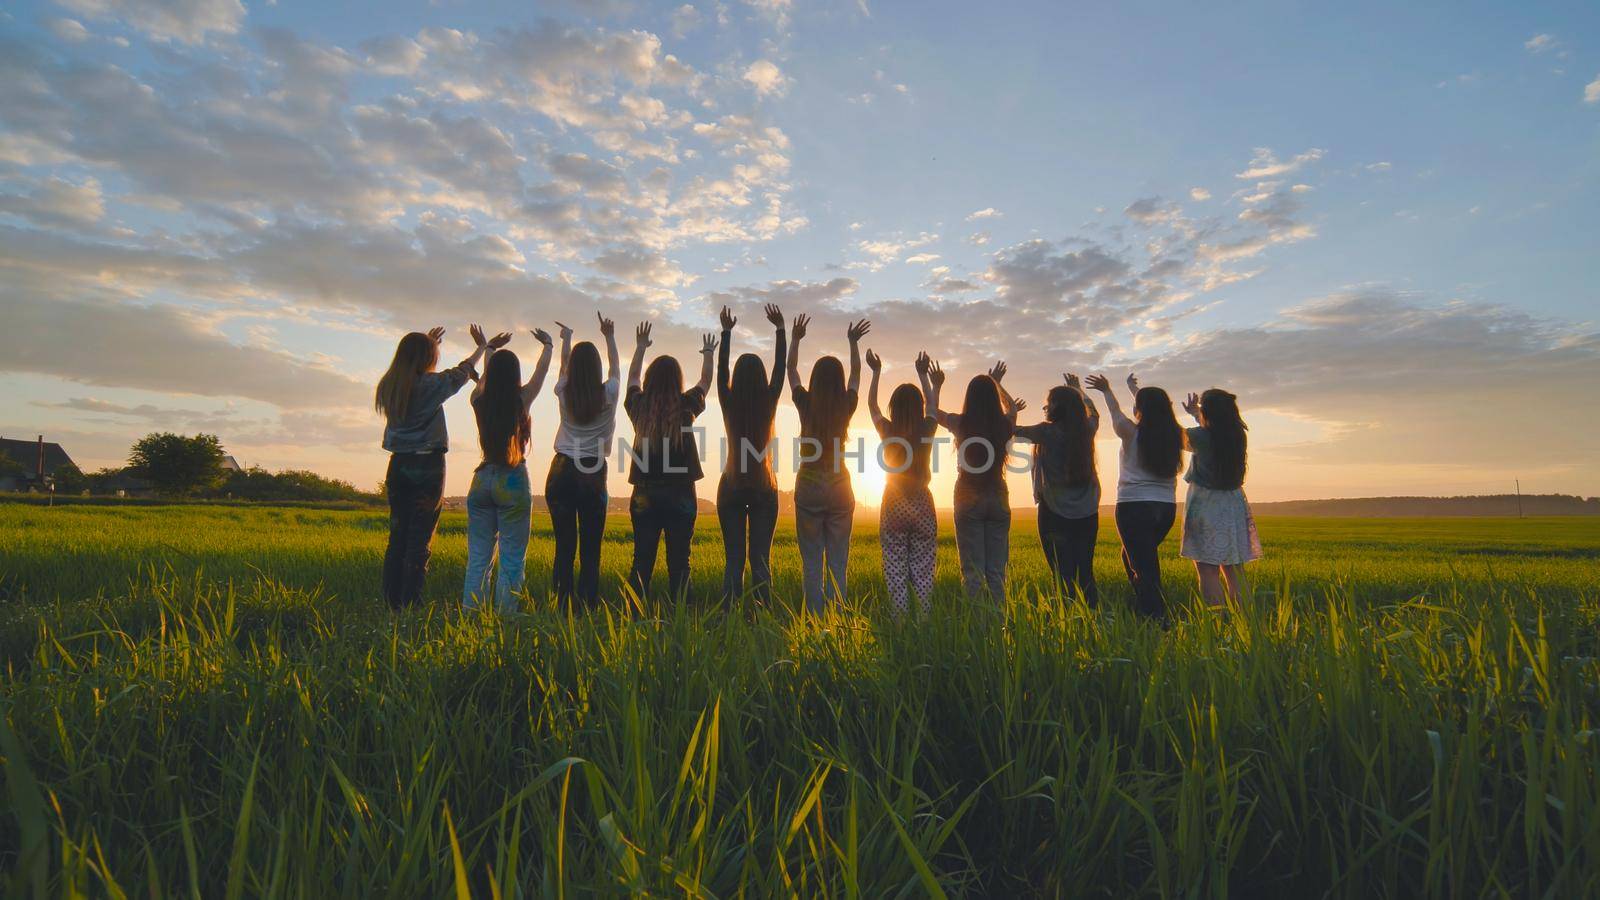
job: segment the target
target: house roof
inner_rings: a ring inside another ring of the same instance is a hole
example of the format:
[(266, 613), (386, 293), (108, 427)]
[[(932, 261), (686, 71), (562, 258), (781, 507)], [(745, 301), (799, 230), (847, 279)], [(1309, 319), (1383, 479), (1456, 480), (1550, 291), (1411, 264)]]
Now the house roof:
[[(27, 440), (0, 438), (0, 455), (4, 455), (22, 466), (30, 476), (38, 472), (38, 460), (39, 446), (36, 439)], [(63, 466), (72, 464), (72, 461), (60, 444), (52, 442), (44, 442), (44, 470), (48, 476)]]

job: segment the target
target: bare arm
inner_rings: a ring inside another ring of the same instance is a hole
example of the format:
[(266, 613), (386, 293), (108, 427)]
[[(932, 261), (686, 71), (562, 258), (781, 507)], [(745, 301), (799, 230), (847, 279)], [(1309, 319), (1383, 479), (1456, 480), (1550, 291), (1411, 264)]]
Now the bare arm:
[(773, 304), (765, 305), (766, 318), (775, 328), (775, 338), (774, 361), (770, 372), (769, 395), (774, 404), (780, 398), (785, 378), (786, 344), (785, 322), (780, 308)]
[(936, 389), (930, 384), (929, 371), (931, 360), (925, 352), (919, 352), (915, 364), (924, 402), (923, 417), (932, 417), (937, 405), (938, 394)]
[(863, 319), (849, 326), (847, 330), (850, 352), (850, 365), (847, 384), (847, 391), (854, 392), (859, 390), (861, 363), (861, 356), (859, 344), (861, 338), (870, 331), (871, 324), (869, 320)]
[(791, 341), (788, 352), (787, 369), (788, 380), (791, 390), (797, 390), (803, 387), (799, 371), (799, 358), (800, 346), (810, 320), (808, 316), (803, 314), (796, 317), (791, 334)]
[(868, 394), (868, 407), (871, 418), (875, 426), (881, 430), (885, 427), (886, 421), (883, 417), (879, 403), (879, 389), (881, 370), (881, 359), (870, 348), (866, 354), (866, 361), (871, 373)]
[(703, 337), (701, 377), (695, 388), (703, 394), (709, 390), (713, 379), (714, 357), (718, 342), (714, 335), (708, 334)]
[(1134, 423), (1126, 417), (1114, 392), (1104, 375), (1097, 374), (1088, 377), (1086, 383), (1088, 387), (1101, 393), (1106, 401), (1109, 413), (1112, 419), (1114, 431), (1125, 440), (1130, 439), (1135, 433)]
[(651, 345), (650, 335), (651, 331), (651, 324), (647, 322), (639, 325), (636, 329), (636, 346), (630, 364), (628, 376), (628, 388), (640, 387), (645, 350)]
[(549, 369), (553, 352), (553, 342), (550, 335), (541, 329), (535, 329), (532, 334), (542, 345), (541, 355), (529, 380), (521, 389), (521, 398), (525, 409), (530, 406), (541, 390)]
[(731, 351), (732, 330), (737, 320), (731, 313), (728, 307), (724, 306), (720, 314), (721, 338), (717, 356), (717, 369), (716, 382), (719, 404), (726, 409), (730, 399), (731, 392), (729, 359)]
[[(468, 327), (476, 348), (471, 354), (454, 368), (463, 369), (476, 381), (472, 396), (477, 397), (483, 391), (483, 379), (475, 377), (474, 369), (478, 361), (491, 349), (496, 349), (509, 341), (510, 336), (507, 332), (497, 335), (491, 340), (486, 338), (480, 326), (473, 324)], [(428, 333), (437, 341), (443, 337), (443, 329), (435, 328)]]
[[(556, 323), (559, 329), (561, 341), (561, 347), (558, 374), (558, 382), (565, 382), (568, 374), (568, 368), (571, 350), (571, 340), (573, 333), (573, 329), (558, 321)], [(540, 331), (536, 330), (533, 334), (537, 337)]]
[(928, 363), (928, 381), (930, 389), (927, 394), (926, 406), (929, 415), (944, 425), (948, 422), (948, 415), (939, 408), (940, 395), (945, 378), (945, 374), (939, 364), (931, 359)]
[(618, 377), (620, 368), (618, 348), (616, 342), (614, 321), (597, 313), (601, 332), (606, 341), (608, 366), (607, 381), (614, 381)]

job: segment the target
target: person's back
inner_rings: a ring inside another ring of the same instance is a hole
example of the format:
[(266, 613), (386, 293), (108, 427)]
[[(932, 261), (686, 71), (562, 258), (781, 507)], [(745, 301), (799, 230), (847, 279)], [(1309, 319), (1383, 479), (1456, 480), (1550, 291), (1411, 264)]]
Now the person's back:
[[(552, 562), (552, 591), (561, 600), (575, 596), (589, 605), (598, 601), (600, 550), (609, 498), (607, 490), (608, 459), (614, 438), (620, 383), (618, 356), (613, 321), (597, 313), (600, 330), (606, 342), (609, 370), (603, 381), (599, 351), (588, 341), (572, 346), (572, 328), (561, 325), (561, 368), (555, 388), (559, 419), (552, 460), (545, 484), (545, 496), (554, 534), (554, 554)], [(574, 581), (574, 562), (579, 570)]]
[(719, 319), (722, 326), (716, 383), (726, 436), (725, 463), (717, 494), (717, 510), (725, 554), (723, 598), (731, 603), (743, 593), (745, 560), (751, 569), (752, 590), (758, 602), (765, 602), (770, 594), (770, 549), (778, 512), (777, 484), (771, 462), (771, 444), (776, 407), (782, 391), (786, 336), (781, 310), (770, 304), (765, 309), (767, 319), (775, 326), (775, 361), (769, 374), (758, 355), (742, 354), (730, 373), (729, 361), (736, 317), (724, 306)]

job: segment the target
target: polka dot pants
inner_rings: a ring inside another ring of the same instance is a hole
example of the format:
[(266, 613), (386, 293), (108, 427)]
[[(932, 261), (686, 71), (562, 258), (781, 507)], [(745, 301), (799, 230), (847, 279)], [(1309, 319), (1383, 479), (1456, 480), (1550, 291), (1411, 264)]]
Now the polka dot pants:
[(885, 491), (880, 517), (880, 537), (885, 575), (890, 599), (897, 615), (908, 611), (911, 590), (916, 592), (921, 612), (925, 613), (929, 610), (934, 578), (937, 541), (937, 521), (931, 494), (927, 488), (891, 488)]

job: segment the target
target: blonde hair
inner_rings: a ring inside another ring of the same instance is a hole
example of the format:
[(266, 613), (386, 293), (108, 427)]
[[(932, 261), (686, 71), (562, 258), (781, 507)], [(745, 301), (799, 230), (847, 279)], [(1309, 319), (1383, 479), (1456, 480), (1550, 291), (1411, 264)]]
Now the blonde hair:
[(386, 416), (388, 422), (402, 421), (406, 416), (414, 387), (420, 375), (433, 370), (438, 360), (438, 345), (431, 337), (419, 332), (411, 332), (401, 339), (389, 367), (377, 385), (374, 403), (376, 411)]

